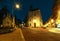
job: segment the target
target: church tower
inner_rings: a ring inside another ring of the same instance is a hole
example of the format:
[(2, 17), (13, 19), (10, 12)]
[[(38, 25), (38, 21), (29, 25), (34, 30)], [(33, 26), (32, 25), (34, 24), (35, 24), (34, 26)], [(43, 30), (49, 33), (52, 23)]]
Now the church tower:
[(43, 24), (41, 14), (40, 10), (38, 8), (34, 9), (33, 10), (31, 6), (30, 9), (30, 10), (28, 14), (28, 23), (29, 27), (42, 27)]

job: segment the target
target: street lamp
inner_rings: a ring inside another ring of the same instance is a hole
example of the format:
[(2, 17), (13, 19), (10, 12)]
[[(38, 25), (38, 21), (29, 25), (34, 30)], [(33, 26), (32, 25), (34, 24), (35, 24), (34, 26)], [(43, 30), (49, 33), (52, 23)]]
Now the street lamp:
[(14, 6), (18, 9), (21, 7), (19, 6), (21, 5), (17, 4)]
[[(15, 25), (15, 18), (13, 13), (15, 11), (13, 10), (14, 8), (12, 6), (12, 10), (13, 20), (13, 28)], [(19, 4), (15, 4), (15, 8), (18, 9), (20, 8), (20, 5)]]

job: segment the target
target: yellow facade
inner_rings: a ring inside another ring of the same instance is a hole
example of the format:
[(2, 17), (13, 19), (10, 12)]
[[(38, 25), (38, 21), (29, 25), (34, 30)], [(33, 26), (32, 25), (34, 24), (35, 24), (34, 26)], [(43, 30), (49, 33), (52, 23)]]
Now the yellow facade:
[(29, 27), (42, 27), (43, 24), (41, 15), (40, 10), (32, 10), (34, 11), (30, 11), (28, 17), (29, 15), (28, 19), (28, 23)]

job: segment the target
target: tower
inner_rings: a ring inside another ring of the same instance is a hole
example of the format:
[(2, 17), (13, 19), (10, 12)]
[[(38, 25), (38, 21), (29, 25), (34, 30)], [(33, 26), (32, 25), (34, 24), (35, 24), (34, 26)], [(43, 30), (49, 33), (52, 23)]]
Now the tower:
[(43, 24), (41, 14), (40, 10), (38, 8), (34, 9), (33, 10), (31, 6), (30, 9), (30, 10), (28, 14), (28, 23), (29, 27), (36, 27), (34, 28), (38, 27), (42, 27)]

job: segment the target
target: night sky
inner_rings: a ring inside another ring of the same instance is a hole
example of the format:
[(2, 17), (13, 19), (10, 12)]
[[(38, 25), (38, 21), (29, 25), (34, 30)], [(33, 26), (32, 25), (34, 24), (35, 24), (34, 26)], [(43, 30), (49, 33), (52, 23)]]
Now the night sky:
[[(13, 8), (13, 13), (17, 16), (18, 19), (22, 20), (26, 17), (25, 16), (29, 11), (31, 4), (33, 9), (39, 8), (41, 12), (43, 22), (45, 22), (47, 19), (48, 21), (48, 19), (52, 14), (52, 8), (54, 1), (55, 0), (14, 0), (16, 1), (12, 0), (0, 0), (0, 8), (1, 10), (4, 6), (8, 6), (7, 7), (10, 12), (10, 14), (12, 14), (12, 10)], [(13, 7), (15, 3), (17, 3), (21, 4), (21, 8), (19, 9), (14, 8)]]

